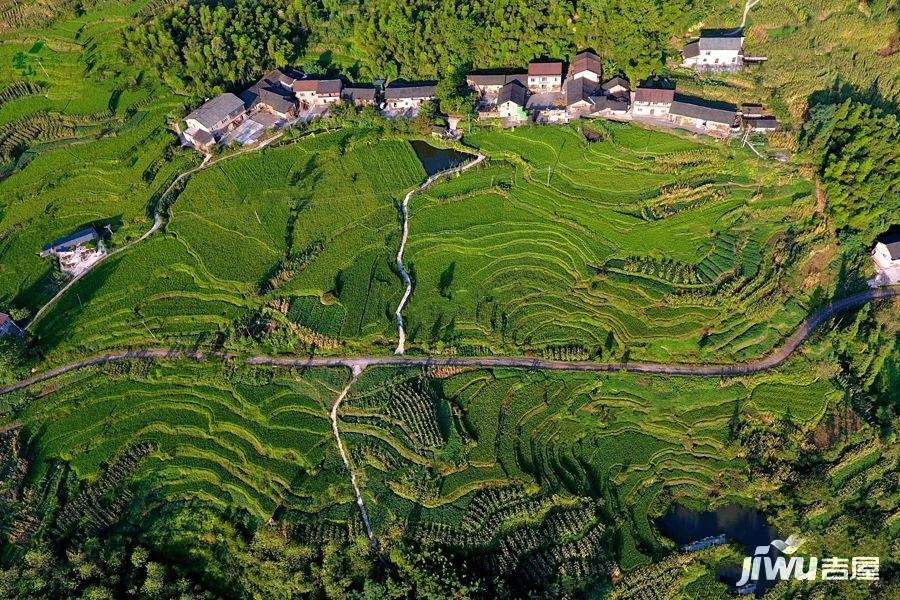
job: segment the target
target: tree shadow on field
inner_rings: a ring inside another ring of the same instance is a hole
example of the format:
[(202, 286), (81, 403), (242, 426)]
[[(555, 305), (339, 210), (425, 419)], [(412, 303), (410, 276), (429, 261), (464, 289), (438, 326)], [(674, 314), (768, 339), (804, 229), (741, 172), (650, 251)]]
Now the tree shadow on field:
[(101, 262), (79, 280), (50, 308), (35, 326), (32, 343), (34, 351), (43, 359), (74, 333), (76, 326), (83, 325), (80, 318), (117, 268), (121, 257), (117, 256)]

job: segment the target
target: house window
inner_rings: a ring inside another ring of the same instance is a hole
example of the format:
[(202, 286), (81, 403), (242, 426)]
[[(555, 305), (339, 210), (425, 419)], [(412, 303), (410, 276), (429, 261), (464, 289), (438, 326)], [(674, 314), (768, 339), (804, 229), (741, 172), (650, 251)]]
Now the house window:
[(719, 58), (716, 58), (714, 62), (716, 64), (720, 63), (719, 62)]

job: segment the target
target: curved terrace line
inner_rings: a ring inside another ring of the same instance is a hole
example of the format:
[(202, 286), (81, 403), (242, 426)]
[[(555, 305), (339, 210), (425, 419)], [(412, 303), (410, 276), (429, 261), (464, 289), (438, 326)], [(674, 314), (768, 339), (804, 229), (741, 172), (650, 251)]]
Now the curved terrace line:
[(431, 176), (424, 182), (406, 194), (400, 207), (400, 214), (402, 218), (402, 235), (396, 259), (396, 267), (406, 286), (404, 293), (395, 311), (395, 316), (398, 328), (398, 344), (395, 351), (396, 355), (403, 355), (405, 351), (405, 331), (403, 323), (402, 311), (412, 292), (412, 284), (411, 279), (403, 264), (403, 256), (408, 238), (409, 224), (408, 204), (411, 197), (416, 193), (426, 188), (440, 178), (455, 173), (461, 172), (480, 163), (486, 156), (479, 153), (475, 159), (463, 165), (439, 172)]
[[(394, 355), (377, 356), (317, 357), (276, 357), (259, 355), (247, 358), (245, 362), (250, 365), (309, 368), (316, 367), (345, 367), (356, 373), (373, 366), (398, 367), (456, 366), (510, 368), (553, 371), (602, 372), (623, 371), (664, 375), (709, 376), (730, 377), (766, 371), (780, 365), (803, 343), (816, 328), (835, 315), (857, 305), (876, 300), (900, 296), (900, 286), (896, 285), (858, 293), (836, 301), (808, 316), (782, 346), (768, 356), (730, 365), (635, 362), (602, 363), (587, 361), (564, 361), (536, 358), (506, 356), (440, 357)], [(164, 359), (187, 358), (200, 361), (210, 358), (236, 358), (236, 354), (217, 352), (208, 353), (167, 348), (150, 349), (110, 352), (67, 364), (0, 388), (1, 396), (82, 368), (131, 359)]]
[(231, 154), (214, 159), (207, 153), (200, 165), (191, 168), (177, 175), (165, 190), (157, 199), (152, 208), (153, 223), (151, 227), (138, 238), (117, 248), (103, 256), (84, 271), (71, 279), (35, 313), (33, 317), (23, 329), (27, 330), (39, 320), (47, 310), (61, 298), (76, 283), (93, 270), (96, 266), (114, 256), (121, 253), (146, 240), (158, 231), (164, 223), (163, 216), (159, 210), (163, 200), (182, 181), (193, 174), (212, 166), (218, 163), (253, 151), (260, 150), (281, 137), (281, 133), (267, 139), (255, 146), (244, 148)]

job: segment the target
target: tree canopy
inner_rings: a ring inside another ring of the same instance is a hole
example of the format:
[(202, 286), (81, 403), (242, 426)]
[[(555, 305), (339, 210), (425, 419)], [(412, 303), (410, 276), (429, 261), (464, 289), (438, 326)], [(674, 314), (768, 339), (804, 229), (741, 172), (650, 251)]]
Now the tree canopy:
[(152, 67), (174, 88), (201, 96), (247, 82), (273, 66), (310, 65), (310, 56), (326, 70), (341, 71), (352, 78), (369, 79), (379, 78), (440, 79), (455, 65), (468, 64), (476, 68), (521, 67), (536, 58), (568, 59), (581, 49), (592, 48), (602, 56), (605, 64), (638, 79), (663, 69), (668, 38), (700, 18), (692, 0), (616, 0), (588, 3), (569, 0), (351, 0), (339, 2), (332, 0), (240, 0), (227, 4), (208, 0), (197, 3), (181, 0), (130, 30), (125, 36), (128, 55), (137, 63)]
[(814, 161), (827, 195), (827, 210), (833, 219), (836, 228), (847, 228), (854, 231), (868, 231), (873, 237), (888, 226), (900, 213), (900, 163), (896, 159), (897, 149), (900, 145), (900, 121), (895, 113), (860, 100), (849, 98), (842, 102), (823, 104), (813, 107), (801, 137), (802, 146), (812, 151)]

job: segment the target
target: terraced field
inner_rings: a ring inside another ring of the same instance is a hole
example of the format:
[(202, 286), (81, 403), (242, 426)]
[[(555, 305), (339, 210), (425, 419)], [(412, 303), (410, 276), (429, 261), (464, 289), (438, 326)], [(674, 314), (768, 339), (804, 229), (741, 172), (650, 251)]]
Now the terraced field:
[(574, 127), (522, 127), (513, 132), (475, 132), (465, 140), (492, 158), (485, 166), (435, 186), (412, 200), (408, 260), (418, 274), (407, 314), (411, 347), (435, 353), (449, 347), (459, 352), (532, 353), (575, 358), (624, 355), (662, 361), (730, 361), (764, 353), (799, 322), (805, 311), (803, 294), (792, 294), (785, 271), (774, 264), (775, 245), (792, 224), (800, 228), (811, 207), (810, 186), (787, 168), (762, 163), (731, 147), (605, 122), (602, 142), (587, 143)]
[[(566, 518), (569, 513), (588, 510), (569, 525), (573, 547), (579, 544), (595, 525), (604, 530), (602, 537), (615, 547), (626, 569), (643, 563), (660, 548), (661, 543), (648, 519), (674, 496), (705, 501), (718, 490), (739, 490), (749, 485), (747, 466), (729, 435), (729, 422), (737, 415), (771, 416), (785, 394), (808, 399), (793, 416), (800, 426), (817, 421), (836, 392), (824, 375), (798, 372), (793, 371), (730, 381), (645, 377), (623, 374), (601, 376), (489, 370), (429, 373), (376, 369), (365, 373), (342, 404), (342, 436), (363, 475), (361, 479), (367, 508), (377, 530), (395, 524), (426, 538), (448, 544), (466, 552), (501, 548), (504, 553), (519, 549), (522, 553), (489, 560), (526, 565), (524, 557), (549, 548), (522, 542), (531, 526), (546, 526), (548, 517)], [(566, 553), (574, 565), (603, 556), (570, 549)]]
[[(626, 570), (647, 563), (665, 547), (650, 521), (673, 497), (704, 502), (721, 494), (741, 494), (751, 483), (741, 449), (728, 434), (734, 415), (766, 419), (780, 414), (769, 410), (786, 394), (807, 398), (806, 411), (793, 417), (801, 428), (818, 421), (834, 391), (822, 370), (805, 364), (775, 373), (737, 380), (677, 379), (620, 374), (602, 375), (483, 370), (472, 371), (372, 369), (361, 374), (341, 407), (339, 429), (357, 475), (376, 536), (396, 536), (420, 542), (429, 540), (471, 557), (475, 569), (537, 586), (559, 573), (605, 576), (614, 561)], [(80, 477), (90, 480), (131, 448), (148, 448), (133, 478), (166, 503), (192, 499), (218, 506), (238, 506), (262, 521), (282, 510), (304, 528), (360, 531), (361, 525), (346, 472), (337, 454), (328, 419), (328, 409), (347, 380), (345, 371), (320, 369), (297, 373), (216, 363), (134, 361), (69, 375), (32, 391), (20, 417), (39, 449), (37, 478), (59, 458), (68, 462)], [(864, 452), (834, 473), (834, 480), (852, 478), (870, 458)]]
[(194, 498), (222, 508), (239, 507), (258, 518), (269, 518), (278, 506), (304, 507), (309, 510), (323, 510), (333, 503), (346, 504), (351, 502), (331, 435), (327, 412), (346, 375), (337, 370), (309, 372), (301, 378), (249, 371), (236, 372), (227, 365), (179, 363), (161, 364), (134, 362), (59, 380), (42, 396), (33, 401), (21, 415), (40, 439), (39, 465), (47, 466), (52, 459), (65, 459), (81, 478), (93, 479), (104, 464), (131, 447), (150, 442), (153, 450), (142, 462), (136, 478), (169, 502)]
[(89, 351), (130, 344), (207, 344), (227, 336), (236, 320), (273, 303), (284, 314), (281, 321), (290, 321), (326, 345), (345, 339), (363, 339), (372, 344), (392, 334), (393, 326), (388, 317), (403, 290), (391, 267), (391, 254), (399, 235), (394, 202), (425, 176), (407, 141), (380, 140), (340, 131), (225, 161), (192, 177), (170, 212), (172, 217), (163, 234), (107, 262), (77, 284), (39, 323), (35, 331), (47, 352)]
[(59, 284), (48, 261), (36, 256), (44, 244), (89, 224), (112, 226), (114, 245), (135, 237), (149, 227), (148, 208), (153, 198), (175, 174), (200, 161), (196, 153), (177, 151), (174, 134), (166, 126), (168, 116), (182, 111), (182, 102), (151, 77), (121, 65), (114, 42), (126, 22), (122, 17), (139, 9), (141, 3), (106, 6), (104, 10), (41, 29), (24, 29), (0, 34), (0, 306), (36, 310)]

